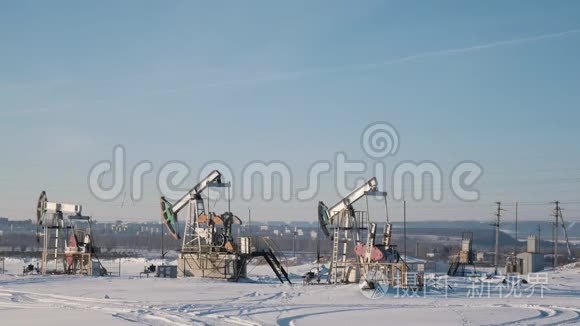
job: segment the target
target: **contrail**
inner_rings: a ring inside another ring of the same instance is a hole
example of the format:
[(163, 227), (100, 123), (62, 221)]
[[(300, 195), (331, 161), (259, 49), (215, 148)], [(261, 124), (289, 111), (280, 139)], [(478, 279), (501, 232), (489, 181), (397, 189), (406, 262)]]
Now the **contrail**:
[(580, 33), (580, 29), (573, 29), (571, 30), (555, 33), (537, 35), (523, 38), (514, 39), (499, 41), (464, 47), (445, 49), (418, 53), (398, 58), (372, 63), (346, 65), (340, 66), (315, 68), (298, 71), (277, 73), (253, 78), (234, 80), (219, 81), (182, 88), (167, 89), (155, 91), (158, 95), (190, 90), (199, 87), (226, 87), (236, 85), (257, 84), (255, 83), (282, 81), (298, 79), (306, 76), (351, 71), (367, 71), (418, 60), (431, 57), (458, 55), (473, 52), (499, 47), (514, 45), (564, 37)]
[(427, 57), (451, 55), (473, 52), (486, 49), (504, 46), (513, 45), (538, 41), (548, 39), (558, 38), (573, 34), (580, 33), (580, 29), (572, 30), (550, 34), (545, 34), (523, 38), (495, 42), (483, 44), (467, 47), (447, 49), (427, 52), (425, 52), (401, 58), (383, 62), (377, 65), (386, 65), (410, 61)]
[(540, 41), (542, 40), (558, 38), (580, 33), (580, 28), (556, 33), (538, 35), (529, 37), (494, 42), (465, 47), (438, 50), (419, 53), (375, 63), (348, 65), (323, 68), (317, 68), (300, 71), (280, 73), (257, 78), (218, 82), (207, 84), (208, 87), (216, 87), (227, 86), (237, 84), (248, 84), (269, 81), (276, 81), (296, 79), (308, 75), (349, 71), (362, 71), (376, 69), (383, 67), (417, 60), (431, 57), (456, 55), (499, 47)]

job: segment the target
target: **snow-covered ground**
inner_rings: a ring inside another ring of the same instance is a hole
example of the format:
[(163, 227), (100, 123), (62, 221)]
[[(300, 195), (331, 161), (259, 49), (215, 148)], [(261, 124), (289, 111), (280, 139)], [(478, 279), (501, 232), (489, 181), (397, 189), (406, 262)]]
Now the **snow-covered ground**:
[[(79, 323), (86, 325), (124, 325), (128, 324), (161, 325), (221, 324), (226, 325), (383, 325), (387, 324), (480, 325), (535, 324), (539, 325), (580, 324), (580, 268), (568, 267), (549, 273), (549, 280), (542, 298), (538, 289), (530, 298), (526, 292), (519, 298), (517, 293), (530, 285), (523, 285), (508, 295), (509, 287), (500, 289), (496, 280), (472, 282), (468, 279), (439, 277), (440, 286), (445, 281), (451, 287), (438, 286), (417, 297), (408, 297), (389, 290), (386, 294), (369, 291), (362, 292), (357, 285), (327, 286), (320, 285), (302, 286), (300, 277), (310, 266), (289, 267), (295, 281), (293, 285), (280, 284), (265, 265), (248, 267), (251, 280), (238, 283), (195, 278), (177, 279), (140, 278), (136, 275), (150, 262), (140, 259), (122, 261), (123, 276), (99, 278), (70, 276), (19, 276), (24, 262), (8, 258), (6, 264), (7, 274), (0, 276), (0, 321), (2, 325), (57, 325)], [(481, 297), (473, 290), (486, 289), (489, 284), (489, 296), (485, 291)]]

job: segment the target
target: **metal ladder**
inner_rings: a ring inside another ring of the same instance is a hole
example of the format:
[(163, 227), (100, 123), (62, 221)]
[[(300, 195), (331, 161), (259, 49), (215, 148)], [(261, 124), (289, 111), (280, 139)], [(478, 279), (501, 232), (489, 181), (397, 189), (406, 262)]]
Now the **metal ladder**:
[(276, 254), (282, 254), (277, 250), (277, 246), (270, 238), (263, 237), (262, 240), (266, 245), (268, 249), (266, 250), (262, 250), (261, 254), (281, 282), (283, 284), (285, 279), (289, 284), (292, 284), (288, 273), (276, 256)]
[(342, 273), (340, 280), (343, 281), (344, 269), (344, 264), (339, 264), (339, 259), (340, 233), (340, 228), (338, 225), (334, 228), (333, 235), (333, 246), (331, 266), (331, 272), (329, 275), (331, 283), (338, 284), (338, 279), (339, 269)]
[(66, 240), (66, 236), (62, 235), (60, 231), (64, 232), (65, 228), (61, 228), (59, 221), (53, 221), (53, 225), (44, 225), (43, 241), (44, 241), (42, 257), (41, 266), (41, 272), (43, 275), (47, 272), (49, 263), (53, 263), (55, 270), (58, 269), (58, 261), (59, 249), (64, 250), (63, 236)]

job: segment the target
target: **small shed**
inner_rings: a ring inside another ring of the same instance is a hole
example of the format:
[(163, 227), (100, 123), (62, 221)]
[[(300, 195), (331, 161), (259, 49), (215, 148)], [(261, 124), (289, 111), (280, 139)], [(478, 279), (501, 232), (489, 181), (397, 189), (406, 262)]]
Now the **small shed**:
[(157, 265), (156, 277), (165, 278), (177, 278), (177, 266), (173, 265), (159, 265), (158, 267)]
[(522, 274), (526, 275), (527, 274), (539, 272), (544, 269), (544, 259), (542, 254), (526, 252), (527, 253), (521, 253), (517, 255), (518, 271)]

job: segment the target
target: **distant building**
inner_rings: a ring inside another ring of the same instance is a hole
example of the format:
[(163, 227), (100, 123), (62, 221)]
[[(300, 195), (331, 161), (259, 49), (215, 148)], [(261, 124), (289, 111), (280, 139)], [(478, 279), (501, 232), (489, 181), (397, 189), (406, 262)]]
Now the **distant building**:
[(529, 236), (527, 246), (527, 252), (517, 254), (516, 259), (507, 264), (506, 268), (506, 272), (510, 273), (511, 272), (519, 273), (525, 275), (541, 271), (544, 269), (544, 259), (543, 255), (537, 252), (538, 244), (537, 238), (534, 236)]
[(112, 226), (112, 230), (116, 232), (125, 232), (128, 230), (128, 226), (127, 224), (122, 222), (123, 221), (117, 220)]

